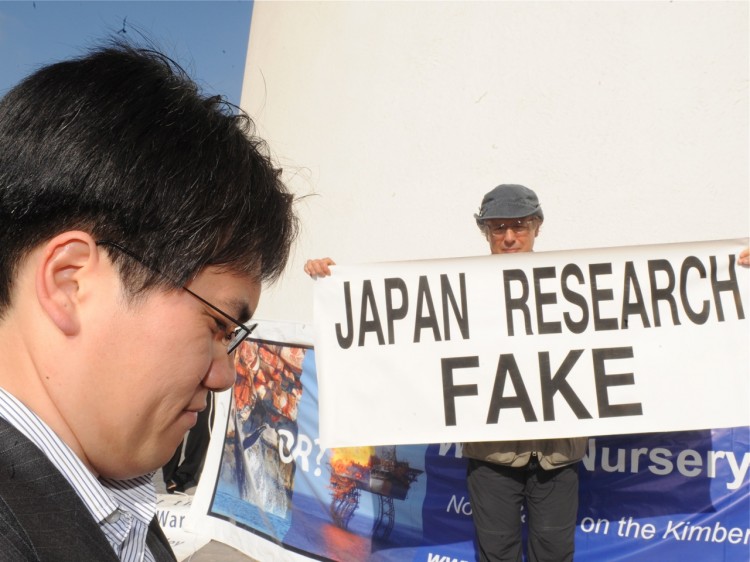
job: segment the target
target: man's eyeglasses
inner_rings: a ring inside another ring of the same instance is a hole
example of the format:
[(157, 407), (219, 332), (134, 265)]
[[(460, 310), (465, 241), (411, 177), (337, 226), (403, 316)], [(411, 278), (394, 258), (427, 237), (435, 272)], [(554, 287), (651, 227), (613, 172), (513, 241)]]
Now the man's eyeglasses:
[(257, 327), (257, 323), (247, 326), (240, 321), (234, 318), (192, 291), (186, 287), (174, 282), (170, 277), (149, 265), (140, 257), (117, 243), (105, 240), (97, 240), (96, 244), (114, 248), (135, 260), (146, 268), (158, 274), (175, 285), (187, 292), (206, 306), (229, 321), (237, 327), (230, 332), (226, 332), (223, 339), (226, 343), (227, 347), (227, 354), (231, 355), (237, 348), (252, 332)]
[(525, 235), (532, 229), (536, 221), (536, 218), (526, 218), (522, 219), (511, 219), (500, 222), (485, 222), (488, 234), (495, 238), (500, 238), (504, 237), (509, 229), (513, 231), (517, 235)]

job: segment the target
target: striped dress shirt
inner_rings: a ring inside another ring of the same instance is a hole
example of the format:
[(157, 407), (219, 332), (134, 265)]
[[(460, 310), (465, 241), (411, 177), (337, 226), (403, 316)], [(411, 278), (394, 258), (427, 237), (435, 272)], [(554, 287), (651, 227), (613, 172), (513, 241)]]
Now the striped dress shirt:
[(65, 443), (35, 414), (8, 392), (0, 387), (0, 415), (40, 449), (69, 483), (81, 499), (104, 534), (117, 555), (124, 562), (154, 562), (154, 558), (146, 544), (148, 527), (156, 512), (156, 496), (151, 474), (128, 480), (97, 479)]

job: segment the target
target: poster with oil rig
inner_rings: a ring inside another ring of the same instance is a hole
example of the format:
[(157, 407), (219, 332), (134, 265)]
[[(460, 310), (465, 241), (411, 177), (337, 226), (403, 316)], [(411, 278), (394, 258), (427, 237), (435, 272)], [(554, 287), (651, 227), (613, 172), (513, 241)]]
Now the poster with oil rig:
[(317, 382), (313, 348), (300, 336), (301, 343), (254, 338), (243, 343), (236, 356), (236, 382), (229, 397), (224, 425), (216, 425), (214, 431), (222, 431), (223, 441), (213, 490), (207, 510), (211, 517), (229, 522), (270, 543), (282, 546), (288, 556), (300, 555), (332, 560), (366, 560), (379, 550), (387, 551), (390, 545), (418, 545), (422, 539), (422, 512), (414, 507), (421, 504), (425, 494), (424, 463), (426, 446), (394, 446), (323, 449), (319, 445), (317, 419)]

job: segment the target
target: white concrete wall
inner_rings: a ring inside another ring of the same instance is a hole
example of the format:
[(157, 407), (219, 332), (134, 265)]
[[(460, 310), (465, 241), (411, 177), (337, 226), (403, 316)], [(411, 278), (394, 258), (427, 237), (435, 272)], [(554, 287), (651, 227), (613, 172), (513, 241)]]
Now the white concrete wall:
[(608, 246), (744, 237), (750, 232), (748, 173), (748, 2), (439, 2), (257, 2), (253, 13), (242, 105), (254, 117), (297, 195), (313, 194), (299, 203), (303, 232), (283, 282), (265, 293), (257, 316), (268, 319), (311, 321), (313, 282), (301, 272), (305, 258), (330, 255), (340, 263), (352, 263), (475, 255), (489, 252), (472, 219), (484, 193), (499, 183), (521, 183), (537, 190), (547, 217), (536, 250)]

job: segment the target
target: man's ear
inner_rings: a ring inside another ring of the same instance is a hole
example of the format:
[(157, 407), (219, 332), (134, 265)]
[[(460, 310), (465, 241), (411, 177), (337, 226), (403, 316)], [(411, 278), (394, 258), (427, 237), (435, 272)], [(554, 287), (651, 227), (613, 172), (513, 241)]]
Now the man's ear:
[(80, 284), (85, 275), (98, 264), (98, 249), (94, 240), (89, 234), (79, 231), (68, 231), (53, 238), (44, 245), (36, 273), (36, 294), (41, 307), (53, 323), (65, 336), (74, 335), (80, 330)]

